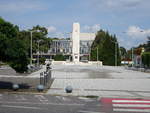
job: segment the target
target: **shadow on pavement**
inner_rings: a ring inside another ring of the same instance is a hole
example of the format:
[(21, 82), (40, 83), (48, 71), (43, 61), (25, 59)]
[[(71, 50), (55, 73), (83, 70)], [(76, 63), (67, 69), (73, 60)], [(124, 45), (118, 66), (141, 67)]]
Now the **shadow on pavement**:
[[(0, 89), (12, 89), (13, 82), (12, 84), (12, 82), (8, 82), (0, 81)], [(19, 89), (30, 89), (28, 88), (32, 87), (27, 84), (17, 84), (19, 85)]]

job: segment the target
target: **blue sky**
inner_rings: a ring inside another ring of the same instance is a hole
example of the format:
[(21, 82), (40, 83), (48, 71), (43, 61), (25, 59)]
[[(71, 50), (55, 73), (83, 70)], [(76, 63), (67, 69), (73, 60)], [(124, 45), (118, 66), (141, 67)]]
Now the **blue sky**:
[(17, 25), (22, 29), (28, 29), (33, 27), (31, 26), (39, 25), (47, 27), (49, 31), (49, 36), (65, 37), (64, 34), (72, 31), (72, 26), (73, 22), (79, 22), (81, 26), (81, 32), (95, 32), (100, 29), (108, 30), (112, 34), (116, 34), (118, 38), (120, 45), (129, 48), (145, 42), (147, 41), (146, 37), (150, 34), (150, 9), (149, 4), (150, 6), (150, 0), (0, 0), (0, 16), (6, 20), (11, 22)]

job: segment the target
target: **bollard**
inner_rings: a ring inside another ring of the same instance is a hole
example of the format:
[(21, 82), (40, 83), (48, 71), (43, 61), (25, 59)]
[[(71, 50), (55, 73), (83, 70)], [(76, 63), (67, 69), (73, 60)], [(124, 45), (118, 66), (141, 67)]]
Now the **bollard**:
[(40, 85), (37, 86), (37, 90), (40, 92), (44, 90), (44, 86), (40, 84)]
[(71, 86), (67, 86), (65, 89), (66, 93), (72, 93), (73, 88)]
[(17, 91), (19, 89), (19, 85), (17, 84), (13, 84), (12, 88), (13, 88), (14, 91)]

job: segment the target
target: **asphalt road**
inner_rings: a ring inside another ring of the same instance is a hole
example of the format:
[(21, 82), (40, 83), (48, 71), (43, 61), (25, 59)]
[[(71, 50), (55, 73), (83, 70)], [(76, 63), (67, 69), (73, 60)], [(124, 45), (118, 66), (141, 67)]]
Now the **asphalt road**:
[(150, 111), (150, 100), (146, 99), (138, 99), (112, 98), (104, 98), (106, 97), (98, 98), (88, 98), (84, 97), (60, 96), (55, 96), (40, 94), (9, 94), (5, 93), (1, 94), (0, 95), (0, 113), (140, 113), (149, 113)]
[(29, 94), (25, 94), (27, 95), (21, 94), (0, 94), (0, 113), (100, 113), (100, 101), (97, 99), (92, 99), (81, 97), (72, 97), (54, 96), (47, 95)]

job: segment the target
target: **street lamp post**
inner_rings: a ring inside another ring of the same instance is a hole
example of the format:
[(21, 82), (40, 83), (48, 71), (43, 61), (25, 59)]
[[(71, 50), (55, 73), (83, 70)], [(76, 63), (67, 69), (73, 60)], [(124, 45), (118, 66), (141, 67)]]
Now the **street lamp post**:
[(89, 49), (89, 62), (91, 59), (91, 46)]
[(30, 33), (31, 38), (30, 45), (31, 46), (30, 49), (30, 66), (32, 66), (32, 61), (33, 57), (32, 50), (32, 33), (35, 32), (41, 32), (38, 30), (34, 30), (36, 31), (29, 31)]
[(133, 68), (134, 59), (134, 55), (133, 57), (134, 53), (134, 48), (132, 46), (132, 66)]
[(115, 66), (117, 66), (117, 42), (115, 42)]
[(31, 46), (30, 49), (30, 66), (32, 66), (32, 58), (33, 60), (32, 51), (32, 32), (34, 31), (30, 31), (31, 38), (30, 45)]
[(98, 58), (98, 46), (97, 49), (97, 63), (99, 59)]
[(37, 62), (37, 66), (39, 66), (39, 52), (40, 54), (39, 49), (39, 43), (42, 41), (40, 40), (36, 41), (38, 42), (38, 53)]

